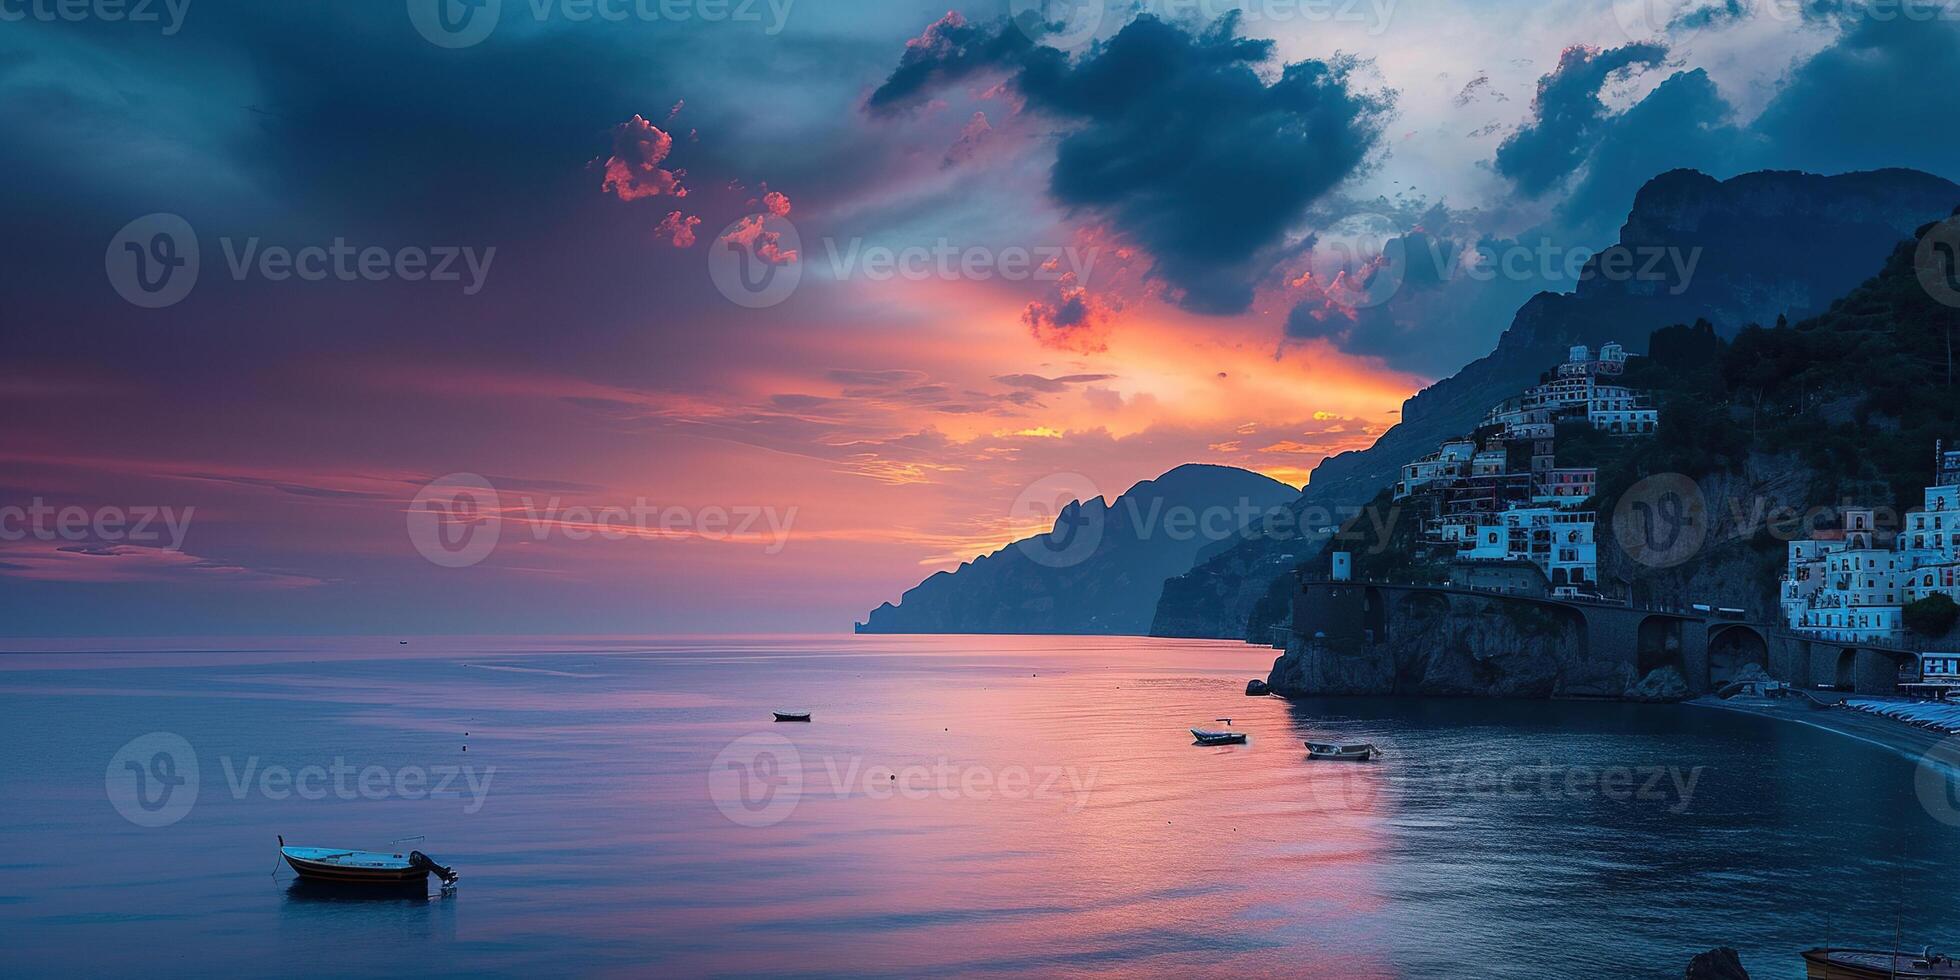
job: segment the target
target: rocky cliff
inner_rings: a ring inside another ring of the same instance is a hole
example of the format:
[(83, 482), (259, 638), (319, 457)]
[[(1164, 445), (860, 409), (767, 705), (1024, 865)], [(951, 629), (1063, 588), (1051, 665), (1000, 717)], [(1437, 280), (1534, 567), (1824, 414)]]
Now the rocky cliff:
[(1630, 664), (1589, 656), (1582, 621), (1547, 607), (1496, 597), (1431, 594), (1417, 595), (1398, 609), (1388, 636), (1380, 642), (1294, 640), (1274, 664), (1267, 683), (1273, 692), (1286, 696), (1329, 695), (1406, 695), (1535, 698), (1568, 697), (1626, 698), (1641, 681)]
[[(1403, 405), (1402, 422), (1384, 433), (1371, 448), (1330, 457), (1319, 466), (1293, 508), (1352, 509), (1394, 481), (1398, 466), (1473, 428), (1490, 406), (1529, 385), (1573, 343), (1592, 346), (1617, 339), (1633, 353), (1644, 353), (1645, 339), (1658, 327), (1707, 319), (1726, 337), (1748, 324), (1817, 314), (1878, 270), (1901, 238), (1950, 213), (1960, 197), (1960, 185), (1913, 170), (1887, 170), (1831, 176), (1765, 171), (1723, 181), (1686, 169), (1657, 176), (1639, 191), (1616, 246), (1595, 257), (1573, 293), (1541, 293), (1521, 307), (1494, 352), (1413, 396)], [(1318, 547), (1309, 543), (1251, 538), (1166, 585), (1152, 631), (1161, 635), (1245, 638), (1255, 607), (1273, 580)], [(1659, 278), (1600, 275), (1600, 261), (1617, 249), (1639, 261), (1661, 249), (1696, 257), (1690, 275), (1678, 275), (1670, 261), (1654, 268)]]
[(1229, 545), (1250, 516), (1281, 507), (1298, 495), (1295, 489), (1261, 475), (1232, 467), (1190, 464), (1136, 485), (1111, 503), (1100, 497), (1070, 505), (1057, 520), (1054, 531), (1017, 542), (946, 572), (939, 572), (904, 593), (898, 604), (881, 604), (856, 630), (870, 633), (1146, 634), (1165, 579), (1188, 571), (1203, 550)]

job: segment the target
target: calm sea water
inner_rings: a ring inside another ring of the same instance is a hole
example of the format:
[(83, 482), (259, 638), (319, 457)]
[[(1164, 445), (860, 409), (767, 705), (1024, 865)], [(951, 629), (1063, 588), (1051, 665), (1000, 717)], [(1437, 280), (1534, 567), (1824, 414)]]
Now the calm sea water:
[[(1264, 674), (1273, 653), (1237, 644), (1129, 639), (823, 637), (727, 640), (322, 641), (0, 657), (0, 718), (6, 753), (0, 847), (0, 971), (13, 975), (299, 973), (815, 975), (1074, 974), (1564, 977), (1678, 976), (1692, 952), (1729, 943), (1757, 977), (1801, 976), (1796, 951), (1817, 943), (1960, 942), (1960, 837), (1919, 801), (1913, 762), (1850, 739), (1784, 722), (1689, 707), (1527, 702), (1245, 699), (1243, 681)], [(441, 897), (321, 895), (274, 871), (276, 834), (296, 844), (383, 849), (402, 836), (464, 873), (460, 888)], [(1374, 765), (1305, 762), (1302, 738), (1371, 738), (1388, 754)], [(1246, 747), (1194, 748), (1186, 728), (1224, 715), (1252, 736)], [(770, 724), (774, 707), (809, 707), (810, 725)]]

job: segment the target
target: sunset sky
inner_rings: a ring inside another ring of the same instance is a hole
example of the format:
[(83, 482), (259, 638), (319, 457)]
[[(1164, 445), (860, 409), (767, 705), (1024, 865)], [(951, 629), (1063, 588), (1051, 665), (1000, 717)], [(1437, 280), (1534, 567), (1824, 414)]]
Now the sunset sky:
[[(1175, 3), (1058, 5), (1047, 32), (996, 2), (605, 3), (621, 17), (581, 19), (573, 1), (507, 0), (476, 10), (481, 39), (430, 26), (431, 3), (196, 2), (173, 24), (27, 16), (0, 24), (0, 166), (7, 175), (1, 333), (0, 547), (0, 631), (8, 635), (837, 631), (933, 572), (1035, 529), (1013, 501), (1044, 476), (1078, 473), (1108, 497), (1185, 461), (1241, 465), (1298, 486), (1325, 455), (1369, 445), (1414, 391), (1489, 350), (1521, 300), (1563, 278), (1471, 276), (1375, 260), (1396, 236), (1565, 250), (1610, 244), (1637, 186), (1660, 171), (1912, 167), (1960, 178), (1950, 83), (1960, 76), (1960, 19), (1791, 2)], [(416, 494), (455, 473), (493, 486), (502, 524), (495, 550), (460, 568), (425, 559), (410, 531)], [(177, 215), (194, 234), (199, 266), (187, 295), (153, 309), (125, 300), (129, 263), (183, 257), (153, 250), (156, 214)], [(336, 243), (378, 271), (304, 281), (265, 251)], [(588, 538), (585, 512), (644, 504), (677, 517), (630, 535)], [(711, 267), (716, 254), (794, 288), (754, 307)], [(99, 519), (107, 511), (183, 517), (181, 541)], [(432, 280), (404, 251), (458, 257)]]

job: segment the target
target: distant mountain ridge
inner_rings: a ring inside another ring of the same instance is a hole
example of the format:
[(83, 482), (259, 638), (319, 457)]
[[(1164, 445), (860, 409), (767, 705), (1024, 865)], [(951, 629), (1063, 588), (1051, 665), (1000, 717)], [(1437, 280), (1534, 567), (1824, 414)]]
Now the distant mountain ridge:
[(957, 570), (937, 572), (903, 594), (898, 604), (883, 603), (855, 628), (860, 633), (982, 633), (1142, 635), (1148, 632), (1164, 580), (1188, 572), (1201, 553), (1230, 541), (1248, 515), (1284, 508), (1299, 495), (1295, 488), (1244, 469), (1189, 463), (1134, 486), (1111, 503), (1098, 496), (1068, 505), (1049, 533), (1028, 538), (962, 564)]
[[(1634, 353), (1644, 353), (1648, 336), (1657, 328), (1707, 318), (1725, 338), (1751, 323), (1773, 324), (1780, 315), (1796, 319), (1820, 313), (1879, 269), (1898, 242), (1922, 225), (1948, 215), (1960, 198), (1960, 185), (1919, 171), (1892, 169), (1830, 176), (1780, 171), (1753, 172), (1722, 181), (1689, 169), (1665, 172), (1638, 191), (1617, 246), (1636, 252), (1658, 248), (1701, 249), (1691, 275), (1656, 279), (1583, 277), (1572, 293), (1540, 293), (1522, 306), (1493, 352), (1405, 401), (1401, 421), (1366, 449), (1333, 456), (1317, 466), (1295, 509), (1359, 507), (1395, 479), (1398, 466), (1469, 430), (1495, 402), (1528, 385), (1571, 345), (1619, 341)], [(1167, 585), (1152, 624), (1152, 635), (1242, 638), (1259, 626), (1254, 612), (1275, 579), (1302, 557), (1303, 541), (1254, 538), (1213, 557)], [(1596, 274), (1604, 251), (1586, 266)]]

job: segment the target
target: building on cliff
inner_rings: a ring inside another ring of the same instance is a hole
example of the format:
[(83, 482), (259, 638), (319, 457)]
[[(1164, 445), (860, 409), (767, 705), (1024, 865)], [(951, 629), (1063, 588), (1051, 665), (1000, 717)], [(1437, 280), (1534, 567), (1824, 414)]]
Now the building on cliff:
[(1598, 589), (1594, 512), (1581, 509), (1597, 490), (1597, 469), (1557, 466), (1556, 426), (1562, 421), (1583, 421), (1611, 435), (1636, 436), (1655, 432), (1659, 416), (1642, 395), (1612, 381), (1624, 373), (1628, 356), (1618, 343), (1608, 343), (1596, 353), (1584, 345), (1571, 348), (1567, 360), (1546, 375), (1541, 383), (1492, 408), (1473, 437), (1449, 441), (1428, 455), (1404, 465), (1393, 491), (1394, 500), (1419, 511), (1425, 550), (1454, 564), (1527, 563), (1535, 567), (1555, 594), (1584, 595)]
[(1881, 528), (1875, 510), (1845, 510), (1839, 527), (1813, 533), (1808, 539), (1789, 542), (1786, 569), (1781, 578), (1781, 604), (1785, 622), (1794, 630), (1834, 640), (1904, 642), (1903, 606), (1939, 593), (1960, 602), (1960, 451), (1947, 451), (1936, 447), (1935, 485), (1923, 489), (1923, 506), (1907, 513), (1899, 528)]

